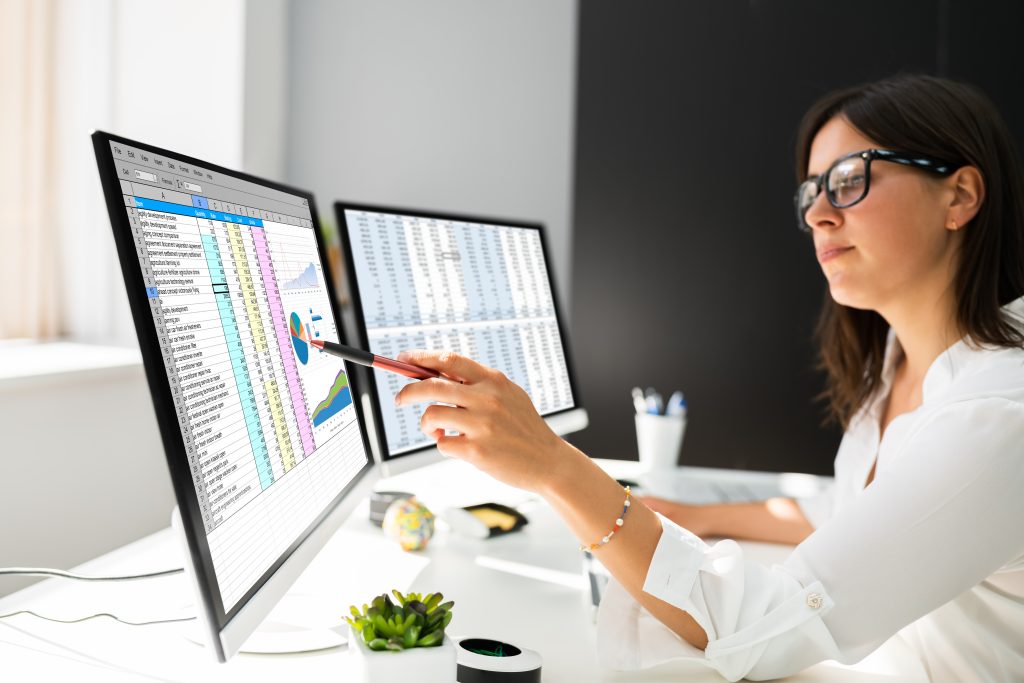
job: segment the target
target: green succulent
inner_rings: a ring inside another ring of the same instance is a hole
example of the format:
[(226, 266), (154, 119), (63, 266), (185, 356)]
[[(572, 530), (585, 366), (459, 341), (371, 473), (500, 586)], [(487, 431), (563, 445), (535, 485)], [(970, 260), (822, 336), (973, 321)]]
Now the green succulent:
[(369, 648), (378, 651), (390, 650), (397, 651), (419, 647), (440, 646), (444, 639), (445, 629), (452, 619), (453, 601), (444, 602), (442, 593), (434, 593), (424, 596), (418, 593), (403, 594), (394, 589), (393, 594), (398, 601), (396, 605), (386, 593), (374, 598), (370, 605), (363, 604), (361, 612), (355, 605), (350, 607), (352, 617), (344, 617), (355, 631), (360, 633)]

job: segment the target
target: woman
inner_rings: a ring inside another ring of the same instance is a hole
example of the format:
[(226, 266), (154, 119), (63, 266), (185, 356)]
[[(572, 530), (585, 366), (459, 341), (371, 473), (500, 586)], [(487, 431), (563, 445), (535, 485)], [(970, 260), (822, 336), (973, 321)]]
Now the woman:
[[(506, 483), (537, 492), (550, 503), (614, 576), (599, 617), (599, 650), (610, 665), (633, 668), (677, 657), (698, 657), (729, 679), (782, 677), (826, 659), (855, 663), (902, 629), (933, 680), (1024, 680), (1024, 440), (1024, 184), (1009, 134), (991, 103), (975, 88), (931, 77), (905, 76), (829, 94), (809, 111), (801, 126), (797, 152), (799, 225), (810, 235), (829, 290), (818, 329), (831, 409), (846, 429), (835, 463), (835, 492), (824, 500), (698, 507), (657, 500), (636, 501), (582, 453), (553, 434), (538, 416), (528, 396), (498, 372), (452, 354), (418, 351), (402, 354), (404, 360), (436, 369), (461, 382), (430, 380), (407, 386), (397, 398), (398, 403), (439, 402), (423, 414), (422, 427), (445, 455), (465, 460)], [(750, 561), (731, 539), (707, 546), (699, 535), (798, 543), (785, 564), (769, 568)]]

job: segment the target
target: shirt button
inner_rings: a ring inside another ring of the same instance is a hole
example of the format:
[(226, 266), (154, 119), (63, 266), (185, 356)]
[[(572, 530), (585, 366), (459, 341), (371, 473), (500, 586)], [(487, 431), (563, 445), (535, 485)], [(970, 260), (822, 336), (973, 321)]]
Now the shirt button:
[(807, 606), (813, 609), (818, 609), (822, 607), (823, 603), (823, 598), (820, 594), (816, 593), (809, 593), (806, 597), (806, 602)]

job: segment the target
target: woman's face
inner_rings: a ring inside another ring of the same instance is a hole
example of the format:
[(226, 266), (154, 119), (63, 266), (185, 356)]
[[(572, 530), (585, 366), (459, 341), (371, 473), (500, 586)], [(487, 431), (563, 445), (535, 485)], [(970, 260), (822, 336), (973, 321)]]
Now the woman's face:
[[(869, 193), (860, 203), (845, 209), (835, 209), (822, 191), (807, 212), (806, 221), (811, 226), (817, 258), (836, 302), (847, 306), (884, 312), (902, 304), (918, 305), (923, 302), (937, 301), (952, 280), (959, 233), (946, 227), (947, 215), (955, 191), (949, 184), (923, 171), (876, 159), (871, 165)], [(824, 125), (812, 141), (808, 167), (808, 176), (821, 175), (838, 158), (846, 154), (880, 146), (860, 133), (840, 115)]]

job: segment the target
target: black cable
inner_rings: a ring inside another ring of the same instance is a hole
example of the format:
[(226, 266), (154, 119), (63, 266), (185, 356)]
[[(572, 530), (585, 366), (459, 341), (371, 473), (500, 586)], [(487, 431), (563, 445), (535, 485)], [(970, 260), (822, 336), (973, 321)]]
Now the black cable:
[(118, 576), (90, 576), (78, 574), (56, 569), (28, 567), (9, 567), (0, 569), (0, 575), (52, 576), (85, 581), (121, 581), (143, 579), (184, 573), (184, 568), (179, 568), (142, 574)]

